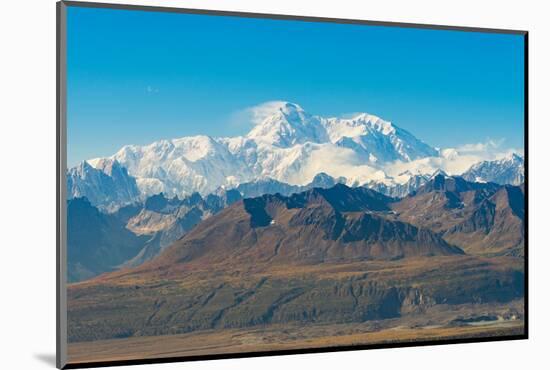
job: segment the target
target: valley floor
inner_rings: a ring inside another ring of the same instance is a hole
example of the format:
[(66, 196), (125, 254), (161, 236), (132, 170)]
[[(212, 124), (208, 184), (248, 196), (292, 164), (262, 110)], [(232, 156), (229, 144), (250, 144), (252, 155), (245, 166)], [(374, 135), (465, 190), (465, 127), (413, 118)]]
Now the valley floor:
[[(437, 307), (421, 315), (408, 315), (400, 318), (345, 324), (270, 325), (241, 329), (208, 330), (177, 335), (151, 336), (135, 337), (87, 342), (70, 343), (68, 351), (70, 364), (139, 359), (149, 359), (224, 354), (233, 354), (268, 351), (274, 351), (392, 343), (403, 343), (472, 338), (502, 337), (520, 335), (524, 334), (523, 299), (503, 305), (462, 305), (458, 307)], [(511, 307), (518, 309), (520, 316), (504, 317), (499, 314), (510, 311)], [(465, 316), (477, 318), (467, 322), (461, 322), (460, 318)], [(443, 325), (435, 325), (434, 322), (447, 322)]]

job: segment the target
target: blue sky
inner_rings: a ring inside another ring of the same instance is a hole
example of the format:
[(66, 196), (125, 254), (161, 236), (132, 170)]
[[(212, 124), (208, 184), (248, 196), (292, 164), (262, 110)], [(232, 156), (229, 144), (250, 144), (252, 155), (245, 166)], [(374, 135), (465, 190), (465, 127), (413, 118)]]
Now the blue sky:
[(73, 165), (84, 159), (110, 155), (126, 144), (146, 144), (159, 139), (201, 134), (216, 136), (232, 136), (247, 133), (249, 126), (235, 122), (242, 110), (266, 101), (285, 100), (297, 103), (312, 114), (333, 116), (365, 111), (393, 122), (433, 146), (442, 147), (504, 139), (503, 147), (523, 148), (523, 36), (513, 35), (290, 21), (120, 10), (68, 7), (68, 164)]

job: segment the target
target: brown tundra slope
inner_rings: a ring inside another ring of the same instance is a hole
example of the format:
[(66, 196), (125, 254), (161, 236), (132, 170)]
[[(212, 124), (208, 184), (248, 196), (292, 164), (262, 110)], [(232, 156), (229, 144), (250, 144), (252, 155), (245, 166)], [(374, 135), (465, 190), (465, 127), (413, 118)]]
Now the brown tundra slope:
[(265, 195), (259, 198), (247, 199), (223, 211), (200, 224), (182, 239), (176, 242), (151, 265), (160, 270), (167, 271), (175, 264), (210, 265), (214, 263), (229, 263), (235, 266), (252, 263), (256, 265), (271, 264), (314, 264), (332, 262), (347, 262), (369, 259), (393, 259), (407, 257), (463, 254), (462, 250), (449, 244), (438, 235), (428, 229), (384, 217), (390, 210), (388, 206), (390, 199), (370, 190), (361, 188), (351, 189), (342, 184), (329, 189), (316, 189), (286, 197), (279, 195)]
[[(430, 321), (425, 312), (437, 308), (445, 312), (458, 312), (453, 307), (469, 307), (467, 318), (453, 314), (430, 324), (451, 325), (496, 317), (492, 307), (499, 307), (499, 317), (522, 318), (523, 312), (502, 312), (502, 306), (523, 299), (524, 274), (522, 258), (502, 256), (484, 257), (466, 255), (462, 249), (445, 240), (442, 233), (461, 223), (448, 221), (459, 218), (437, 191), (425, 189), (426, 198), (417, 198), (425, 204), (409, 205), (423, 210), (427, 199), (434, 199), (431, 205), (446, 212), (441, 216), (450, 227), (424, 213), (421, 222), (404, 208), (415, 196), (398, 202), (371, 190), (338, 185), (329, 189), (315, 189), (290, 196), (270, 195), (240, 201), (202, 222), (153, 260), (138, 267), (120, 270), (69, 287), (68, 296), (69, 341), (74, 342), (156, 335), (168, 335), (207, 330), (259, 328), (275, 325), (319, 325), (374, 322), (378, 320), (405, 319), (424, 314), (426, 326)], [(487, 190), (480, 195), (480, 188), (452, 195), (441, 194), (456, 203), (482, 197), (498, 204), (495, 209), (502, 211), (511, 200), (497, 194), (504, 188), (487, 184)], [(495, 221), (488, 228), (502, 225)], [(457, 229), (457, 235), (469, 229)]]
[(474, 183), (466, 181), (459, 177), (449, 177), (438, 175), (414, 193), (393, 204), (392, 208), (396, 213), (396, 218), (415, 225), (429, 228), (435, 232), (441, 233), (446, 241), (460, 247), (469, 254), (523, 256), (524, 244), (524, 187), (507, 185), (502, 186), (492, 183)]

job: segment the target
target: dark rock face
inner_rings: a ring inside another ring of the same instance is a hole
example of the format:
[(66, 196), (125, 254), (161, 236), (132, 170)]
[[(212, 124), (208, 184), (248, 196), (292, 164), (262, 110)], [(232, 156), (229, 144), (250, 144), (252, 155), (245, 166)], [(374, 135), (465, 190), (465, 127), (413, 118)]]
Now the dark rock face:
[(168, 206), (169, 202), (169, 200), (165, 197), (163, 193), (159, 193), (161, 194), (151, 196), (147, 198), (144, 204), (144, 209), (154, 211), (158, 212), (164, 209)]
[[(203, 207), (214, 213), (218, 212), (224, 208), (242, 199), (241, 195), (236, 189), (231, 189), (219, 193), (219, 195), (211, 194), (207, 195), (203, 201)], [(200, 202), (197, 202), (196, 205), (200, 205)]]

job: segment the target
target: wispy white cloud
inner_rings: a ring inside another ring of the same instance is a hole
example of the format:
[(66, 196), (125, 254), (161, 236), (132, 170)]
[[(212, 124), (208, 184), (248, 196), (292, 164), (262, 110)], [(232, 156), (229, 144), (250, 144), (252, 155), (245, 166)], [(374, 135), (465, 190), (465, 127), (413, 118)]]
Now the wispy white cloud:
[(259, 124), (268, 117), (274, 114), (282, 108), (287, 102), (283, 101), (269, 101), (253, 107), (249, 107), (247, 110), (250, 112), (251, 120), (253, 124)]
[(506, 139), (489, 139), (485, 142), (482, 142), (470, 144), (461, 145), (456, 148), (459, 152), (463, 153), (476, 152), (474, 153), (484, 152), (486, 153), (501, 150), (502, 147)]
[(148, 85), (145, 90), (147, 92), (145, 93), (151, 94), (155, 94), (159, 92), (159, 89), (154, 87), (150, 85)]
[(486, 142), (467, 144), (452, 148), (440, 149), (440, 156), (424, 158), (410, 162), (404, 162), (398, 161), (386, 166), (385, 170), (388, 175), (395, 178), (399, 182), (407, 181), (408, 177), (400, 176), (403, 172), (408, 171), (414, 174), (428, 174), (440, 169), (451, 175), (459, 175), (465, 172), (473, 165), (482, 161), (488, 161), (500, 159), (509, 156), (513, 153), (523, 155), (523, 150), (503, 147), (505, 141), (502, 139), (497, 140), (489, 138)]
[(342, 177), (346, 177), (348, 185), (359, 185), (370, 181), (385, 182), (390, 181), (382, 169), (364, 163), (352, 149), (335, 146), (331, 143), (312, 145), (312, 150), (308, 152), (306, 158), (298, 163), (294, 162), (292, 166), (284, 166), (291, 169), (291, 173), (283, 175), (290, 183), (303, 185), (311, 182), (316, 175), (323, 172), (335, 178)]
[(271, 115), (277, 112), (283, 105), (288, 103), (284, 101), (275, 100), (262, 103), (258, 105), (247, 107), (243, 109), (236, 111), (232, 113), (229, 119), (229, 123), (235, 127), (246, 128), (251, 128), (262, 122), (264, 120)]

